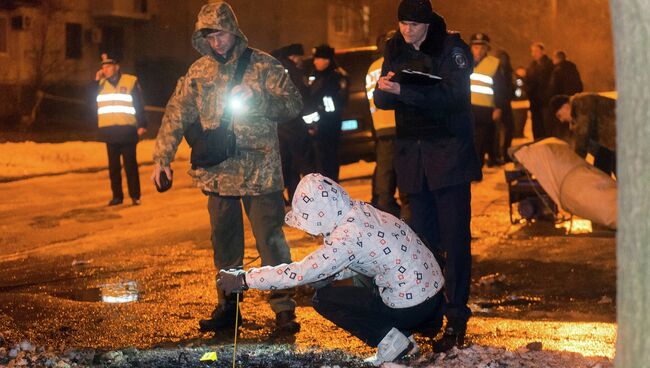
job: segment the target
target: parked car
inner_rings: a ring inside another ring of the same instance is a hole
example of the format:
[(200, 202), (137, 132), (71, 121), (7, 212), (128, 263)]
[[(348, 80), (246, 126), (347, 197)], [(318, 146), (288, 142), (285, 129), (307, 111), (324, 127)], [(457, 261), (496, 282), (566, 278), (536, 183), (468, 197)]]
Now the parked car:
[[(348, 164), (363, 160), (369, 162), (375, 162), (375, 134), (370, 113), (365, 85), (368, 69), (374, 60), (378, 57), (375, 45), (348, 49), (337, 49), (335, 59), (338, 65), (348, 73), (349, 83), (349, 100), (342, 114), (342, 131), (338, 154), (340, 164)], [(310, 66), (313, 60), (307, 59), (305, 64)]]

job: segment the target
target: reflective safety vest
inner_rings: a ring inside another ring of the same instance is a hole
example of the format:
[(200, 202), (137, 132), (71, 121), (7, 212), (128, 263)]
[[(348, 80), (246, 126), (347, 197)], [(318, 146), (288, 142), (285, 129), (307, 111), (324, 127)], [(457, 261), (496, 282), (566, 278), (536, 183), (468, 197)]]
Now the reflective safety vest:
[(376, 132), (381, 136), (381, 130), (386, 129), (390, 129), (394, 130), (396, 126), (394, 110), (382, 110), (377, 108), (374, 102), (374, 94), (377, 83), (381, 75), (381, 70), (384, 58), (382, 57), (371, 64), (366, 77), (366, 85), (367, 97), (369, 101), (370, 110), (372, 117), (374, 127)]
[(114, 86), (104, 78), (100, 83), (99, 93), (97, 97), (98, 115), (98, 124), (99, 128), (111, 126), (129, 126), (127, 125), (137, 126), (136, 111), (134, 106), (132, 93), (137, 83), (137, 77), (126, 74), (122, 74), (116, 86)]
[(488, 107), (495, 107), (494, 96), (494, 76), (496, 75), (499, 65), (500, 60), (498, 58), (488, 55), (477, 65), (475, 67), (470, 77), (471, 81), (471, 101), (472, 105)]

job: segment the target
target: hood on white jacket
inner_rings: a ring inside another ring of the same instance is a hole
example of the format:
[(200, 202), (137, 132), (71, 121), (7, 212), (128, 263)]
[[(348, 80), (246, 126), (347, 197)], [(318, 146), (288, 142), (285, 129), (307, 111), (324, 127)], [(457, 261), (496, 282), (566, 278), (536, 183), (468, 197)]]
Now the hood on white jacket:
[(292, 210), (285, 217), (285, 222), (290, 226), (304, 231), (313, 235), (327, 235), (332, 232), (343, 219), (345, 214), (351, 210), (353, 203), (348, 194), (341, 186), (334, 181), (319, 174), (311, 174), (304, 177), (300, 182), (295, 192), (292, 203)]

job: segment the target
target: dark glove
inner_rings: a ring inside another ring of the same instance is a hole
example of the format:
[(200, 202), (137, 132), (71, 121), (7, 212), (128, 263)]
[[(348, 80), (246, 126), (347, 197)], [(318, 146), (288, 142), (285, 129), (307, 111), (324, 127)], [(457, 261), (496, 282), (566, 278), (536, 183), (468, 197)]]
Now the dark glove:
[(336, 275), (332, 275), (332, 276), (326, 278), (318, 281), (307, 284), (311, 287), (316, 290), (323, 288), (331, 284), (335, 279)]
[[(170, 180), (167, 176), (165, 171), (161, 170), (159, 181), (160, 182), (160, 186), (155, 181), (154, 183), (158, 192), (162, 193), (168, 190), (172, 187), (172, 180)], [(172, 171), (170, 167), (170, 171), (172, 174), (172, 178), (173, 176), (173, 169)]]
[(246, 283), (245, 276), (246, 272), (244, 270), (233, 269), (229, 270), (220, 270), (217, 280), (217, 287), (225, 292), (226, 295), (229, 295), (233, 293), (240, 293), (248, 289), (248, 285)]

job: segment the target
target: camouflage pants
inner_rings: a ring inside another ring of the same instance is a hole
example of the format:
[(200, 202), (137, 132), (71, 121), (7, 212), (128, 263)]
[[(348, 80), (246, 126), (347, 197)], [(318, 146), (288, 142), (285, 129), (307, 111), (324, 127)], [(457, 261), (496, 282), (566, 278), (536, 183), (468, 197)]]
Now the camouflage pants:
[[(242, 204), (251, 225), (256, 244), (263, 266), (268, 265), (272, 266), (291, 262), (291, 255), (282, 228), (284, 220), (284, 200), (280, 191), (268, 194), (255, 196), (232, 197), (209, 194), (208, 205), (212, 230), (211, 239), (214, 252), (214, 262), (217, 272), (221, 269), (237, 268), (243, 265), (244, 253), (244, 229), (242, 209)], [(294, 289), (278, 290), (271, 292), (269, 302), (272, 309), (276, 314), (285, 311), (291, 311), (295, 310)], [(226, 298), (223, 292), (217, 289), (218, 303), (226, 303)]]

